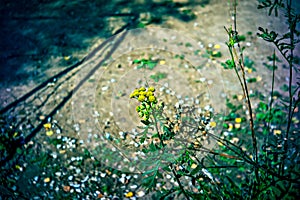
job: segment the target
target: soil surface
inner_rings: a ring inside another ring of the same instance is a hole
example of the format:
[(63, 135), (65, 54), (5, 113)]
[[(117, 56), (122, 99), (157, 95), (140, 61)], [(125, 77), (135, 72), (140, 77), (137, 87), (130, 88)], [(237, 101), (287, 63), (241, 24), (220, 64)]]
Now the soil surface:
[[(77, 184), (70, 177), (72, 173), (79, 180), (98, 176), (107, 172), (96, 172), (93, 166), (94, 158), (109, 167), (129, 173), (140, 173), (145, 163), (138, 162), (133, 165), (125, 161), (135, 156), (130, 149), (135, 145), (129, 138), (119, 145), (107, 142), (109, 138), (122, 138), (123, 133), (133, 132), (140, 121), (135, 111), (136, 101), (129, 99), (129, 95), (134, 89), (147, 84), (156, 87), (159, 100), (164, 101), (171, 117), (174, 104), (180, 102), (186, 105), (195, 105), (200, 108), (211, 106), (216, 114), (227, 114), (226, 99), (236, 95), (242, 95), (241, 87), (233, 71), (224, 69), (220, 64), (231, 58), (225, 43), (228, 39), (224, 26), (228, 28), (233, 23), (232, 6), (228, 1), (206, 0), (184, 1), (186, 0), (160, 1), (139, 0), (133, 1), (99, 1), (95, 3), (83, 1), (69, 2), (45, 0), (41, 2), (37, 1), (21, 1), (15, 2), (5, 1), (0, 5), (2, 24), (1, 37), (0, 108), (4, 108), (45, 81), (38, 91), (2, 114), (6, 119), (10, 119), (22, 133), (25, 138), (29, 137), (32, 150), (29, 156), (37, 158), (39, 153), (50, 157), (47, 163), (57, 163), (55, 170), (51, 172), (51, 164), (44, 166), (37, 159), (28, 161), (26, 155), (20, 163), (15, 161), (6, 165), (20, 166), (24, 168), (15, 174), (20, 178), (9, 185), (10, 190), (22, 193), (25, 198), (32, 192), (36, 196), (43, 196), (51, 185), (56, 194), (60, 192), (70, 193), (69, 185), (79, 196), (84, 192), (71, 184)], [(257, 1), (240, 0), (238, 4), (237, 13), (237, 31), (246, 38), (240, 43), (245, 49), (244, 54), (248, 64), (246, 72), (247, 78), (256, 78), (257, 82), (249, 83), (250, 93), (259, 92), (266, 96), (270, 93), (272, 76), (270, 71), (263, 64), (269, 62), (267, 57), (272, 55), (274, 48), (257, 37), (258, 26), (283, 33), (286, 28), (282, 16), (276, 17), (268, 16), (266, 10), (257, 10)], [(280, 66), (275, 75), (275, 89), (280, 91), (279, 87), (288, 81), (288, 71)], [(93, 154), (78, 171), (70, 165), (84, 153), (84, 148)], [(128, 190), (122, 188), (120, 193), (134, 190), (142, 196), (141, 190), (132, 187)], [(57, 139), (66, 138), (61, 146), (52, 142)], [(53, 134), (49, 134), (49, 128), (44, 126), (50, 122)], [(95, 191), (102, 191), (98, 188), (93, 188), (92, 195), (100, 195)], [(153, 64), (141, 66), (142, 59)], [(64, 71), (61, 76), (51, 77)], [(47, 181), (48, 176), (56, 182)], [(102, 183), (112, 184), (108, 179)], [(113, 148), (113, 152), (102, 151)], [(57, 172), (66, 173), (58, 177)], [(116, 179), (121, 179), (123, 175), (117, 175)], [(28, 179), (31, 184), (25, 184)], [(214, 143), (208, 148), (213, 148)]]

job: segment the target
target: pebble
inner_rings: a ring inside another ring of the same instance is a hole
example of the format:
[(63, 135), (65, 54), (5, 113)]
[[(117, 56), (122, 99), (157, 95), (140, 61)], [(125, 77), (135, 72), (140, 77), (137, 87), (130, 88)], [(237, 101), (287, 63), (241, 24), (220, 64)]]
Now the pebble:
[(199, 79), (202, 83), (207, 79), (204, 77), (203, 77)]
[(53, 153), (51, 154), (54, 159), (58, 158), (57, 157), (57, 154), (55, 153)]
[(81, 169), (80, 168), (76, 168), (75, 172), (76, 170), (76, 174), (77, 174), (81, 173)]
[(79, 188), (78, 188), (74, 190), (78, 193), (81, 193), (81, 189)]
[(226, 131), (224, 132), (223, 133), (224, 136), (229, 136), (229, 132)]
[(130, 188), (132, 189), (136, 189), (137, 187), (137, 185), (131, 185)]
[(89, 175), (88, 175), (82, 180), (81, 181), (82, 183), (86, 182), (89, 178)]
[(102, 86), (102, 91), (104, 91), (108, 90), (109, 87), (108, 86), (104, 86), (103, 88)]
[(55, 175), (59, 177), (60, 177), (62, 173), (60, 172), (56, 172)]
[(46, 183), (50, 182), (50, 178), (48, 177), (44, 179), (44, 183)]
[(145, 196), (145, 192), (143, 191), (139, 191), (135, 194), (137, 194), (137, 197), (141, 197)]
[(127, 178), (123, 177), (119, 179), (120, 182), (124, 184), (126, 180), (126, 179)]
[(71, 181), (73, 180), (73, 176), (72, 175), (68, 177), (68, 180)]

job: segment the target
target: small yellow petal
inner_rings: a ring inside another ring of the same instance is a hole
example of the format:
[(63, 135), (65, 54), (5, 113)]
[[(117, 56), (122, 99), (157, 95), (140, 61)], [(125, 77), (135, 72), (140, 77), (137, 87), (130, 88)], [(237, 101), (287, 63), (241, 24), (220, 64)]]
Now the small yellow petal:
[(195, 169), (197, 166), (198, 165), (194, 163), (191, 165), (191, 169)]
[(133, 197), (134, 193), (133, 195), (133, 192), (129, 192), (124, 196), (128, 198)]
[(145, 100), (145, 96), (144, 95), (141, 95), (138, 97), (138, 101), (143, 102)]
[(150, 87), (149, 86), (148, 91), (155, 92), (155, 88), (154, 87)]
[(241, 123), (242, 119), (240, 118), (236, 118), (235, 121), (237, 123)]
[(163, 65), (167, 62), (164, 60), (160, 60), (159, 64), (162, 65)]
[(217, 55), (218, 53), (218, 51), (214, 51), (213, 50), (212, 55)]
[(262, 78), (261, 76), (257, 76), (256, 80), (258, 81), (256, 82), (259, 82), (263, 79)]
[(216, 49), (220, 49), (220, 45), (219, 44), (215, 44), (214, 47)]
[(241, 126), (241, 124), (238, 123), (233, 126), (237, 129), (239, 129)]
[(46, 183), (50, 182), (50, 178), (48, 177), (44, 179), (45, 184)]
[(64, 60), (68, 61), (69, 59), (70, 61), (71, 56), (64, 56), (64, 58), (63, 56)]
[(210, 126), (212, 127), (216, 127), (216, 122), (212, 121), (211, 123), (210, 121)]
[(229, 131), (232, 130), (233, 126), (233, 124), (229, 123), (231, 124), (227, 124), (229, 125), (228, 129)]
[(45, 129), (50, 129), (51, 128), (51, 124), (49, 123), (47, 123), (43, 125)]
[(60, 155), (61, 154), (63, 154), (67, 151), (65, 150), (59, 150)]
[(243, 100), (244, 96), (243, 98), (243, 95), (238, 95), (238, 99), (239, 101)]
[(48, 136), (52, 136), (53, 135), (53, 131), (51, 129), (50, 131), (46, 131), (46, 135)]
[(139, 91), (146, 91), (145, 87), (141, 87), (140, 86)]
[(274, 130), (274, 135), (280, 135), (281, 134), (281, 130)]
[(156, 98), (153, 96), (149, 96), (149, 101), (151, 102), (155, 102)]
[(15, 165), (15, 168), (19, 170), (22, 168), (18, 165)]
[(18, 132), (16, 132), (13, 134), (13, 138), (17, 137), (18, 136)]

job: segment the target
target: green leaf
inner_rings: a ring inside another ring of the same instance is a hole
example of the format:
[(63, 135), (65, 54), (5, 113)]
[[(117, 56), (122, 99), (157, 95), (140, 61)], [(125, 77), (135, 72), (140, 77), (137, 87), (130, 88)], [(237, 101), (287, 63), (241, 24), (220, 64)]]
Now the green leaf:
[(266, 103), (260, 102), (259, 101), (258, 110), (261, 111), (267, 111), (268, 109), (268, 105)]
[(133, 62), (134, 64), (138, 64), (142, 62), (140, 61), (142, 60), (137, 59), (133, 60)]
[(239, 42), (244, 41), (246, 40), (246, 36), (244, 35), (238, 35), (237, 38), (238, 43)]
[(200, 170), (201, 172), (201, 167), (199, 165), (189, 173), (191, 174), (189, 175), (193, 176), (198, 173), (199, 173)]
[(155, 74), (150, 76), (150, 78), (154, 80), (156, 82), (157, 82), (167, 77), (167, 74), (165, 73), (158, 72)]
[(228, 60), (224, 63), (221, 63), (221, 67), (222, 65), (224, 69), (233, 69), (234, 67), (234, 62), (232, 60)]
[(144, 23), (140, 22), (137, 24), (137, 28), (145, 28), (146, 26)]
[(157, 61), (149, 61), (147, 64), (149, 69), (151, 70), (157, 65)]
[(287, 92), (289, 90), (289, 86), (286, 84), (285, 84), (281, 86), (280, 89), (285, 92)]
[(157, 150), (157, 149), (154, 143), (152, 141), (149, 146), (151, 152), (153, 152)]
[(253, 83), (257, 81), (257, 79), (255, 78), (248, 78), (247, 81), (249, 83)]

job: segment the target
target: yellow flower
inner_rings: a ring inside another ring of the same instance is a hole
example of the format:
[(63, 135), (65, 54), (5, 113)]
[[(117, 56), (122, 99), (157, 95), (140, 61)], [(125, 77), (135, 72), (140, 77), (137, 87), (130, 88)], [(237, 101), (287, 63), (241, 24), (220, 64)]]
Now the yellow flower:
[(49, 123), (47, 123), (43, 125), (45, 129), (50, 129), (51, 128), (51, 124)]
[(146, 91), (145, 87), (141, 87), (140, 86), (139, 91)]
[(51, 130), (47, 131), (46, 132), (47, 137), (48, 136), (52, 136), (53, 135), (53, 131)]
[(137, 89), (135, 90), (130, 94), (130, 98), (133, 98), (139, 95), (139, 91)]
[(215, 126), (216, 128), (216, 122), (212, 121), (211, 123), (210, 121), (210, 126), (214, 128)]
[(280, 135), (281, 134), (281, 130), (274, 130), (274, 135)]
[(191, 165), (191, 169), (195, 169), (197, 166), (198, 165), (194, 163)]
[(129, 97), (131, 98), (135, 97), (134, 93), (131, 93)]
[(233, 128), (233, 124), (229, 123), (231, 124), (227, 124), (229, 125), (228, 129), (230, 132)]
[(150, 87), (149, 86), (148, 91), (155, 92), (155, 88), (154, 87)]
[(236, 118), (235, 121), (237, 123), (241, 123), (242, 119), (240, 118)]
[(161, 60), (159, 63), (161, 65), (163, 65), (167, 62), (165, 60)]
[(149, 91), (147, 92), (146, 93), (147, 98), (148, 97), (153, 96), (153, 92)]
[(51, 179), (48, 177), (44, 179), (45, 184), (46, 183), (50, 182)]
[(215, 44), (214, 47), (216, 49), (220, 49), (220, 45), (219, 44)]
[(128, 192), (125, 196), (126, 198), (130, 198), (133, 197), (134, 193), (133, 195), (133, 192)]
[(138, 97), (138, 101), (143, 102), (145, 100), (145, 96), (144, 95), (141, 95)]
[(140, 95), (146, 96), (147, 94), (147, 92), (145, 91), (140, 91), (139, 94)]
[(155, 96), (149, 96), (149, 98), (148, 98), (150, 102), (155, 102), (156, 100)]

